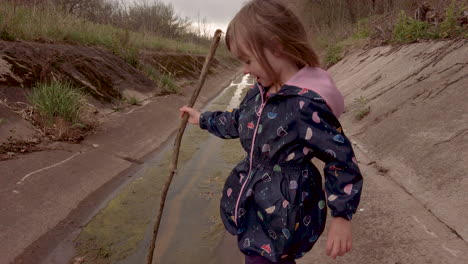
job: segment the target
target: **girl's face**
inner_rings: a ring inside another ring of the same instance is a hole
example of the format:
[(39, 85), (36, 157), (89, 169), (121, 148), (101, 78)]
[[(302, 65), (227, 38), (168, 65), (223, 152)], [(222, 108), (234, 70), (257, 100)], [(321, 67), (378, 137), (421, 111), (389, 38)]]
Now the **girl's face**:
[[(236, 45), (232, 45), (231, 51), (242, 63), (242, 70), (244, 74), (249, 74), (253, 75), (256, 79), (258, 83), (259, 83), (264, 87), (268, 87), (274, 84), (273, 82), (273, 78), (270, 77), (265, 68), (264, 70), (260, 63), (250, 51), (244, 47), (239, 43)], [(275, 73), (278, 73), (279, 68), (277, 62), (277, 57), (271, 53), (268, 49), (264, 49), (264, 54), (265, 52), (266, 59), (273, 69)]]

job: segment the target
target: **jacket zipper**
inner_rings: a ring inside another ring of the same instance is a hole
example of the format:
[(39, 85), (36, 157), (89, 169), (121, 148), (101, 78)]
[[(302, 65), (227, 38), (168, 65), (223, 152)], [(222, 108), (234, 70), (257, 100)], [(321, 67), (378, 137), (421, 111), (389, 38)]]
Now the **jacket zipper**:
[(263, 94), (263, 90), (259, 84), (259, 86), (262, 103), (258, 113), (256, 113), (258, 117), (257, 119), (257, 123), (255, 127), (252, 141), (250, 154), (249, 171), (243, 185), (242, 186), (238, 197), (236, 202), (234, 216), (236, 226), (237, 226), (237, 222), (238, 216), (237, 217), (239, 203), (245, 187), (248, 181), (250, 180), (251, 176), (253, 161), (253, 154), (256, 136), (257, 134), (259, 124), (263, 110), (269, 98), (264, 99)]

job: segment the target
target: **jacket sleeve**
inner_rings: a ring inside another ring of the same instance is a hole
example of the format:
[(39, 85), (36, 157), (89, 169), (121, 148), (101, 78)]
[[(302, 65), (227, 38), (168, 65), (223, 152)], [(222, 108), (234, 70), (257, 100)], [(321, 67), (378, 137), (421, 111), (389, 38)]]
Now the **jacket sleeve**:
[(350, 142), (343, 132), (340, 123), (329, 109), (324, 102), (320, 102), (311, 101), (309, 105), (304, 105), (300, 111), (301, 119), (299, 126), (299, 136), (305, 140), (305, 145), (312, 150), (312, 155), (322, 160), (325, 164), (324, 170), (325, 184), (325, 189), (327, 196), (327, 203), (331, 211), (332, 216), (337, 217), (342, 217), (351, 221), (353, 213), (355, 213), (359, 203), (363, 183), (363, 179), (361, 174)]
[(201, 113), (199, 121), (200, 128), (207, 130), (211, 133), (221, 138), (228, 139), (235, 138), (239, 137), (238, 127), (239, 115), (239, 109), (237, 108), (230, 111), (223, 112), (219, 111), (209, 112), (209, 111)]

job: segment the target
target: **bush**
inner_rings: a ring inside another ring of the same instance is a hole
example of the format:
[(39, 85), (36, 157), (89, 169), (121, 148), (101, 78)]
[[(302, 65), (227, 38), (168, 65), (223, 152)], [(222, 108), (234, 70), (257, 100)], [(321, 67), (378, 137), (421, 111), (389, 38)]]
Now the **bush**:
[(466, 34), (466, 29), (459, 25), (457, 19), (462, 16), (464, 11), (467, 9), (464, 3), (462, 1), (458, 7), (456, 1), (452, 1), (445, 11), (445, 16), (444, 20), (440, 25), (438, 29), (438, 36), (442, 38), (453, 37), (458, 36), (464, 33)]
[(59, 117), (75, 125), (80, 121), (80, 114), (83, 110), (82, 95), (81, 91), (69, 83), (62, 83), (55, 81), (48, 83), (40, 83), (35, 86), (29, 96), (29, 98), (34, 108), (37, 109), (47, 125), (53, 124), (55, 118)]
[(398, 18), (393, 30), (393, 34), (392, 41), (398, 43), (409, 43), (417, 41), (419, 39), (430, 38), (429, 29), (429, 25), (427, 22), (414, 19), (406, 15), (405, 11), (401, 11)]

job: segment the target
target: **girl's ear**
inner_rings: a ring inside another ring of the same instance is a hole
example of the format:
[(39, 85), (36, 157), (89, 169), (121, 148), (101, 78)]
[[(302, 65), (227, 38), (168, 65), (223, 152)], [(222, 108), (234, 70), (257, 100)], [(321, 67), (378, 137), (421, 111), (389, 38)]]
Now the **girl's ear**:
[(281, 57), (284, 53), (284, 48), (282, 44), (276, 39), (278, 38), (273, 38), (271, 39), (272, 47), (271, 51), (273, 55), (277, 57)]

